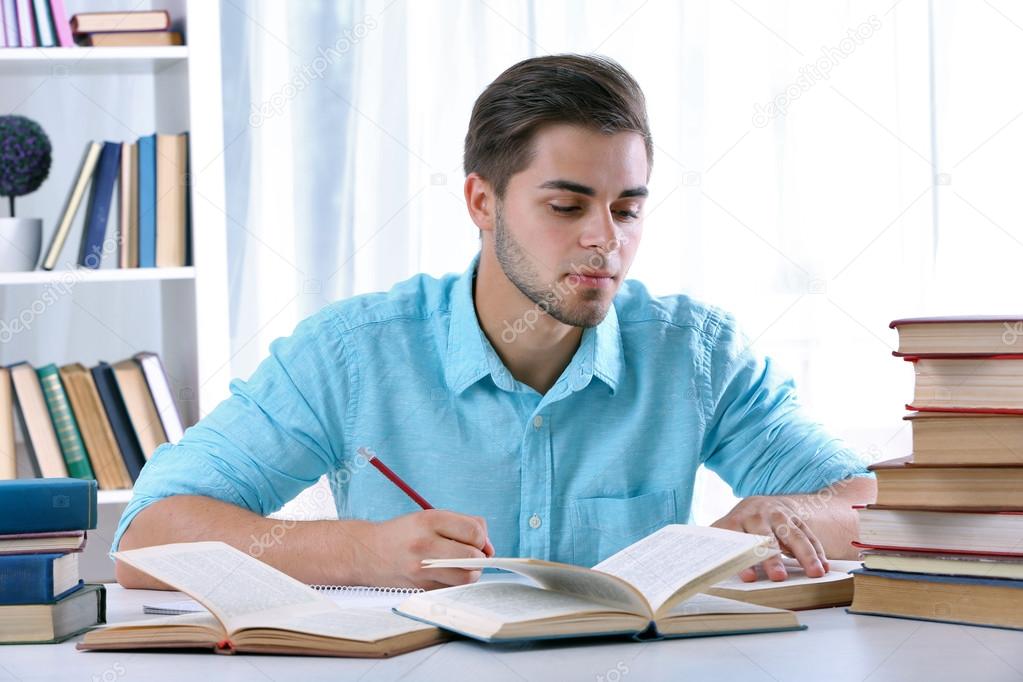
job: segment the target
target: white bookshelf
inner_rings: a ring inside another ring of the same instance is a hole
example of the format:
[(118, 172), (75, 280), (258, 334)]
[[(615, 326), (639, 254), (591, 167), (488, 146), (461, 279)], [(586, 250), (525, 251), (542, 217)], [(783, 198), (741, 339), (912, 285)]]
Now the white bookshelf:
[[(0, 48), (0, 111), (28, 116), (45, 128), (53, 146), (53, 163), (48, 178), (37, 192), (16, 200), (18, 216), (42, 218), (44, 254), (75, 176), (86, 144), (92, 140), (130, 141), (153, 132), (170, 133), (189, 132), (192, 267), (117, 270), (115, 253), (105, 256), (100, 270), (75, 268), (85, 206), (79, 213), (54, 272), (0, 273), (0, 324), (29, 317), (29, 324), (1, 338), (0, 364), (28, 361), (35, 366), (79, 362), (91, 367), (101, 360), (115, 362), (141, 351), (155, 351), (162, 357), (184, 423), (190, 426), (228, 394), (230, 360), (223, 149), (223, 130), (219, 2), (207, 0), (157, 0), (141, 3), (118, 0), (67, 0), (67, 12), (167, 9), (175, 29), (184, 32), (186, 46), (134, 48)], [(106, 555), (118, 519), (132, 491), (101, 491), (98, 529), (91, 534), (81, 566), (85, 579), (111, 580), (114, 567)], [(116, 201), (108, 225), (108, 236), (117, 232)]]

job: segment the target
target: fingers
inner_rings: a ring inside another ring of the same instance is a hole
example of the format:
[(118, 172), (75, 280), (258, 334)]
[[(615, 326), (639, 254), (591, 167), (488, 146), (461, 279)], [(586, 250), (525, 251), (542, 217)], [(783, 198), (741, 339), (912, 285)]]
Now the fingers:
[(434, 510), (426, 513), (430, 516), (435, 531), (441, 536), (479, 549), (485, 554), (488, 544), (492, 556), (493, 548), (488, 539), (485, 519), (478, 516), (470, 516), (442, 510)]
[(793, 517), (794, 522), (804, 533), (814, 547), (819, 561), (820, 561), (825, 572), (830, 571), (830, 565), (828, 561), (822, 544), (813, 532), (809, 529), (801, 518), (797, 517)]
[[(823, 563), (819, 557), (817, 548), (808, 535), (812, 534), (802, 521), (795, 516), (788, 516), (780, 512), (772, 514), (772, 530), (782, 549), (795, 558), (799, 563), (808, 577), (822, 577), (826, 572)], [(780, 557), (775, 557), (779, 565), (781, 565)]]

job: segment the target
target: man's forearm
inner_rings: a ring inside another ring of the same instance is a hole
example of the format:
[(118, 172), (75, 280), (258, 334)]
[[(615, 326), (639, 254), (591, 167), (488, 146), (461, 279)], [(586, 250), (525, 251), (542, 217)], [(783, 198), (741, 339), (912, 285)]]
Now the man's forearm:
[[(356, 520), (288, 521), (263, 517), (253, 512), (219, 500), (198, 496), (172, 496), (156, 502), (139, 512), (121, 538), (118, 548), (123, 550), (177, 542), (220, 540), (308, 584), (362, 584), (364, 580), (357, 570), (357, 557), (374, 551), (367, 543), (369, 522)], [(118, 561), (115, 574), (119, 583), (131, 588), (168, 589), (164, 585)]]
[(782, 496), (794, 503), (794, 510), (821, 542), (828, 558), (839, 559), (857, 559), (857, 550), (850, 543), (858, 537), (858, 516), (851, 506), (875, 502), (876, 496), (876, 479), (864, 476), (844, 479), (813, 493), (807, 494)]

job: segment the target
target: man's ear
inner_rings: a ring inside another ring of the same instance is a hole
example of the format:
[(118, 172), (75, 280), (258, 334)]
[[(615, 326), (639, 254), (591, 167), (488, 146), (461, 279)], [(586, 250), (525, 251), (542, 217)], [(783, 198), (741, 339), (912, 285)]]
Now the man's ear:
[(467, 206), (470, 216), (475, 224), (481, 232), (489, 232), (494, 229), (496, 210), (496, 200), (493, 188), (489, 182), (474, 172), (467, 176), (464, 185), (464, 193)]

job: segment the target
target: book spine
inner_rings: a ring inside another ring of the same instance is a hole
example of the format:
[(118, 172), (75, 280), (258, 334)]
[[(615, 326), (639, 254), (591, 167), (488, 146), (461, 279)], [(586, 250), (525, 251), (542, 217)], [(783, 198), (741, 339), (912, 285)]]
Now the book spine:
[(34, 0), (34, 13), (40, 45), (44, 47), (54, 47), (56, 43), (55, 31), (50, 13), (49, 6), (47, 0)]
[(104, 245), (106, 229), (113, 197), (114, 187), (119, 174), (120, 144), (113, 142), (105, 142), (98, 163), (95, 179), (92, 184), (92, 188), (78, 261), (79, 266), (95, 269), (99, 269), (105, 250)]
[(17, 458), (15, 442), (13, 392), (9, 369), (0, 367), (0, 480), (9, 480), (17, 477), (17, 469), (16, 464)]
[(91, 370), (102, 404), (132, 482), (136, 481), (145, 463), (145, 459), (128, 417), (126, 408), (116, 383), (112, 368), (109, 364), (102, 362)]
[(50, 414), (70, 476), (76, 478), (91, 479), (95, 477), (89, 462), (77, 423), (69, 403), (56, 366), (51, 364), (37, 370)]
[(120, 195), (120, 209), (119, 216), (120, 220), (119, 235), (120, 240), (119, 259), (119, 267), (124, 268), (137, 267), (137, 189), (136, 185), (137, 169), (137, 143), (122, 142), (119, 189)]
[(139, 267), (155, 267), (156, 249), (156, 163), (155, 134), (139, 138), (138, 145), (138, 216), (139, 233), (138, 254)]
[(67, 479), (23, 479), (0, 482), (0, 490), (5, 512), (0, 515), (0, 535), (85, 530), (96, 528), (97, 508), (97, 488), (95, 480)]
[(53, 561), (61, 555), (52, 554), (16, 555), (0, 556), (0, 605), (46, 603), (54, 600), (53, 587)]
[(61, 250), (71, 229), (74, 218), (77, 213), (89, 182), (92, 177), (102, 149), (102, 145), (96, 142), (90, 142), (86, 150), (77, 179), (69, 195), (60, 221), (53, 236), (42, 266), (46, 270), (52, 270), (55, 266)]
[(15, 0), (19, 37), (21, 47), (35, 47), (37, 43), (35, 34), (34, 23), (31, 5), (31, 0)]
[(168, 378), (159, 356), (153, 353), (144, 352), (135, 355), (134, 359), (141, 365), (148, 386), (162, 423), (165, 434), (171, 444), (176, 444), (183, 436), (184, 429), (173, 396)]
[(185, 190), (187, 170), (187, 139), (182, 135), (169, 135), (157, 134), (156, 139), (157, 164), (156, 173), (156, 192), (159, 199), (156, 208), (156, 267), (179, 267), (185, 265), (185, 213), (186, 209)]
[(15, 0), (2, 0), (2, 8), (4, 19), (4, 28), (6, 47), (19, 47), (20, 43), (18, 27), (17, 14)]
[(51, 17), (57, 36), (58, 44), (62, 47), (73, 47), (74, 43), (70, 28), (64, 3), (64, 0), (49, 0), (51, 13)]

